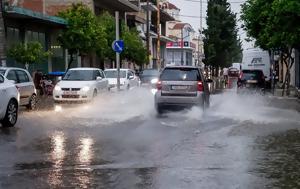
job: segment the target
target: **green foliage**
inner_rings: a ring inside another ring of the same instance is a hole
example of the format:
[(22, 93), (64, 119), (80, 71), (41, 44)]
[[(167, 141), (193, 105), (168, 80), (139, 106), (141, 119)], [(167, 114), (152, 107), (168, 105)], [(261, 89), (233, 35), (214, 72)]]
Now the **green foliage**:
[[(69, 65), (73, 59), (72, 56), (78, 52), (82, 55), (94, 52), (98, 55), (103, 62), (104, 59), (115, 60), (115, 53), (110, 46), (115, 39), (115, 18), (107, 12), (103, 12), (102, 14), (97, 17), (93, 14), (89, 8), (81, 3), (78, 4), (73, 4), (71, 8), (65, 11), (60, 13), (59, 15), (67, 20), (68, 24), (66, 29), (61, 34), (58, 39), (63, 47), (69, 50), (69, 52), (71, 55), (71, 59)], [(136, 31), (129, 31), (127, 27), (123, 23), (121, 28), (121, 39), (124, 39), (125, 45), (125, 49), (123, 53), (122, 52), (122, 57), (132, 61), (138, 64), (144, 64), (146, 57), (146, 51), (142, 42)]]
[[(241, 17), (244, 22), (244, 27), (246, 30), (249, 37), (255, 40), (256, 45), (264, 49), (269, 50), (281, 50), (281, 59), (285, 63), (286, 67), (286, 74), (283, 86), (283, 89), (287, 88), (286, 94), (289, 94), (290, 78), (290, 70), (294, 63), (294, 59), (292, 56), (292, 49), (300, 47), (300, 0), (247, 0), (242, 7), (242, 15)], [(284, 94), (284, 90), (283, 90), (282, 96)]]
[(124, 41), (125, 45), (124, 53), (122, 56), (129, 60), (130, 60), (134, 62), (139, 65), (143, 65), (146, 61), (147, 57), (147, 52), (145, 46), (144, 46), (142, 41), (138, 34), (137, 30), (135, 28), (131, 29), (125, 26), (123, 26), (122, 29), (122, 37)]
[(242, 15), (241, 17), (244, 22), (244, 28), (246, 29), (248, 36), (255, 39), (255, 43), (262, 48), (269, 50), (270, 49), (280, 49), (286, 52), (291, 48), (299, 47), (300, 41), (300, 1), (298, 0), (247, 0), (245, 4), (243, 4), (242, 9)]
[(85, 5), (81, 3), (77, 4), (73, 4), (71, 8), (65, 11), (59, 13), (59, 17), (60, 16), (67, 20), (68, 24), (66, 29), (62, 32), (58, 38), (59, 41), (64, 48), (68, 49), (71, 55), (76, 54), (78, 51), (82, 56), (89, 53), (94, 52), (98, 49), (105, 49), (107, 42), (105, 36), (104, 28), (100, 25), (99, 25), (95, 16), (91, 10)]
[(47, 51), (48, 52), (45, 52), (42, 45), (38, 42), (28, 42), (27, 44), (21, 43), (16, 44), (11, 47), (8, 51), (7, 53), (8, 57), (15, 59), (15, 61), (20, 62), (18, 63), (28, 64), (39, 63), (41, 62), (51, 55), (51, 52)]
[(242, 53), (241, 41), (238, 37), (236, 25), (236, 15), (232, 12), (230, 8), (230, 4), (225, 0), (208, 0), (207, 19), (207, 24), (208, 28), (204, 32), (205, 37), (204, 40), (204, 49), (206, 58), (205, 63), (214, 67), (226, 67), (230, 66), (232, 62), (240, 62)]
[(115, 24), (115, 19), (112, 15), (107, 12), (103, 12), (102, 14), (97, 17), (97, 21), (100, 26), (103, 27), (105, 33), (105, 37), (107, 42), (106, 46), (103, 48), (98, 48), (96, 52), (98, 56), (102, 59), (106, 58), (110, 60), (114, 60), (116, 56), (114, 51), (112, 50), (111, 45), (115, 39), (115, 29), (116, 31)]
[[(132, 61), (139, 65), (145, 64), (146, 60), (146, 49), (143, 44), (143, 43), (136, 30), (137, 29), (131, 29), (131, 30), (123, 23), (125, 22), (121, 22), (121, 27), (120, 38), (124, 40), (125, 46), (125, 48), (121, 55), (122, 58), (125, 59)], [(97, 52), (98, 56), (107, 58), (111, 60), (115, 60), (115, 52), (112, 50), (111, 45), (115, 39), (115, 18), (108, 13), (109, 12), (105, 12), (98, 16), (98, 22), (101, 27), (103, 27), (106, 34), (107, 46), (103, 49), (98, 49)]]

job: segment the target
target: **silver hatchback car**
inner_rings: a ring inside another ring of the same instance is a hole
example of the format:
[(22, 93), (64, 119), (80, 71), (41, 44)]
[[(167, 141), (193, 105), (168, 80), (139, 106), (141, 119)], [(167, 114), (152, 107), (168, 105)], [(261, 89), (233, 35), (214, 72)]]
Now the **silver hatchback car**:
[(19, 91), (20, 95), (20, 104), (21, 106), (25, 106), (29, 109), (32, 110), (36, 109), (37, 101), (37, 96), (36, 89), (31, 76), (27, 70), (19, 68), (11, 67), (0, 67), (0, 74), (4, 75), (8, 80), (11, 80), (15, 82), (15, 84)]
[(158, 113), (163, 113), (164, 109), (169, 109), (173, 107), (183, 107), (200, 106), (204, 109), (209, 107), (210, 101), (210, 95), (208, 86), (200, 69), (201, 68), (190, 66), (174, 66), (170, 67), (167, 67), (163, 69), (160, 75), (159, 80), (157, 83), (157, 91), (155, 95), (155, 107)]

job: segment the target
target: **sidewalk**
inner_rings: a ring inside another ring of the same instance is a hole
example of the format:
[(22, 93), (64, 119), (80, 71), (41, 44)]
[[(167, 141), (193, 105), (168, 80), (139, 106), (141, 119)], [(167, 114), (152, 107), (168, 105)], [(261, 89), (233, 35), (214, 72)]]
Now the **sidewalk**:
[(300, 112), (300, 99), (297, 97), (277, 96), (270, 94), (268, 95), (267, 96), (269, 101), (268, 103), (272, 106), (279, 108), (288, 109), (296, 110), (296, 111)]

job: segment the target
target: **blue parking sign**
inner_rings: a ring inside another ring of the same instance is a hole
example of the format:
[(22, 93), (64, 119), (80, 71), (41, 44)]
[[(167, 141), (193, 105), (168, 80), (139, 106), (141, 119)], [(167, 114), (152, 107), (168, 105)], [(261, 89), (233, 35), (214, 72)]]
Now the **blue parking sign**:
[(124, 41), (122, 40), (115, 40), (112, 44), (112, 48), (115, 52), (120, 53), (124, 50)]

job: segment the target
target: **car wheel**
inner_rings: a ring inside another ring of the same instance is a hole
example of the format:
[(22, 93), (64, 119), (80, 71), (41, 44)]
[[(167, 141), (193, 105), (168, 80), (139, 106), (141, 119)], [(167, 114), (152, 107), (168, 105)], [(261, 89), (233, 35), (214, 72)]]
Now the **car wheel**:
[(4, 118), (1, 122), (4, 127), (12, 127), (16, 124), (18, 117), (18, 105), (17, 101), (12, 99), (13, 100), (10, 100), (8, 105), (7, 108), (6, 113)]
[(30, 97), (29, 104), (27, 105), (27, 109), (31, 110), (35, 110), (37, 107), (37, 98), (35, 94), (34, 94)]
[(97, 90), (95, 89), (93, 93), (93, 98), (97, 97)]
[(163, 114), (163, 107), (161, 105), (157, 104), (156, 105), (156, 110), (157, 114), (160, 114), (158, 115)]
[(205, 112), (207, 108), (207, 104), (205, 99), (202, 100), (202, 106), (201, 104), (203, 112)]

